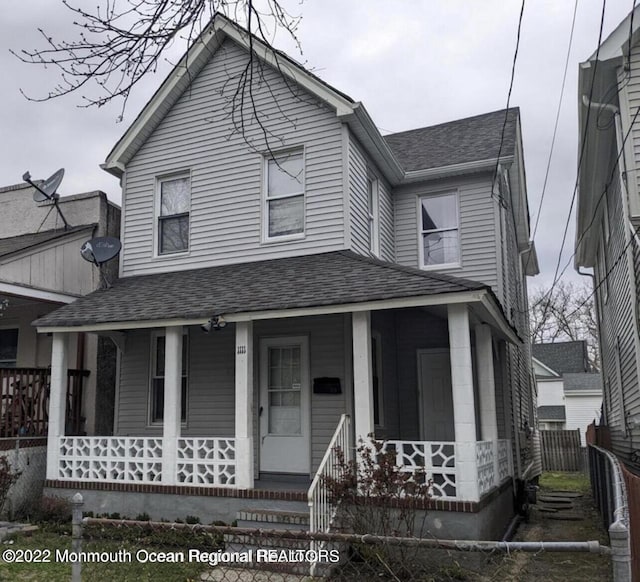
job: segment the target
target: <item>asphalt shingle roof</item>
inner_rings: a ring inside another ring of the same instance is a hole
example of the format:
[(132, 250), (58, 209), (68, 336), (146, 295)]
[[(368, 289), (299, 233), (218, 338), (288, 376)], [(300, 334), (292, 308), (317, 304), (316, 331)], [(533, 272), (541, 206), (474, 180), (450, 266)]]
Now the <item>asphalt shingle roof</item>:
[(96, 225), (87, 225), (72, 227), (66, 230), (62, 229), (53, 230), (36, 233), (32, 233), (6, 238), (0, 238), (0, 257), (4, 256), (36, 246), (68, 235), (86, 229), (91, 228)]
[(497, 158), (500, 150), (500, 157), (513, 155), (515, 150), (517, 119), (519, 115), (519, 107), (508, 109), (507, 122), (501, 151), (500, 143), (507, 110), (502, 110), (437, 125), (388, 135), (384, 138), (405, 171), (414, 171), (442, 167), (470, 162)]
[(565, 392), (573, 392), (578, 393), (584, 391), (602, 391), (602, 381), (599, 373), (566, 373), (563, 375), (564, 389)]
[(549, 343), (532, 344), (532, 352), (534, 357), (559, 374), (588, 372), (587, 344), (583, 339), (578, 341)]
[(364, 257), (348, 250), (327, 253), (140, 276), (125, 277), (115, 282), (110, 289), (98, 290), (52, 312), (33, 323), (43, 327), (68, 327), (101, 323), (171, 319), (192, 319), (207, 318), (213, 315), (269, 310), (289, 309), (451, 293), (490, 288), (484, 284), (443, 274), (423, 271)]
[(561, 405), (550, 405), (546, 406), (538, 406), (538, 417), (540, 421), (562, 421), (566, 420), (565, 406)]

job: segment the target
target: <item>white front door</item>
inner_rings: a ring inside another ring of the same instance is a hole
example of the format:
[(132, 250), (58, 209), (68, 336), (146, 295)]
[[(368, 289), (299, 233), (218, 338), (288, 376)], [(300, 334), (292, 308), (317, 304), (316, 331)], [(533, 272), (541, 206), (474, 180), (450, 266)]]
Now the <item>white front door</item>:
[(420, 410), (420, 432), (422, 440), (441, 441), (455, 441), (450, 357), (448, 349), (430, 349), (417, 351)]
[(260, 341), (260, 470), (265, 472), (302, 473), (308, 474), (310, 470), (310, 393), (308, 337), (265, 338)]

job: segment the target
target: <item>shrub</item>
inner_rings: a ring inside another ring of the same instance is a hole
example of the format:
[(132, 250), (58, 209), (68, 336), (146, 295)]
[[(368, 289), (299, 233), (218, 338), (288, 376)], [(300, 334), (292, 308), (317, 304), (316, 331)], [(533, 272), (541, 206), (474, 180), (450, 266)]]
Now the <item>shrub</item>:
[(67, 524), (71, 522), (72, 513), (71, 508), (71, 502), (67, 499), (61, 497), (51, 496), (43, 496), (34, 513), (34, 520), (39, 523), (56, 525)]
[(5, 456), (0, 456), (0, 512), (2, 511), (7, 500), (11, 488), (17, 481), (21, 475), (21, 471), (13, 471), (12, 467)]

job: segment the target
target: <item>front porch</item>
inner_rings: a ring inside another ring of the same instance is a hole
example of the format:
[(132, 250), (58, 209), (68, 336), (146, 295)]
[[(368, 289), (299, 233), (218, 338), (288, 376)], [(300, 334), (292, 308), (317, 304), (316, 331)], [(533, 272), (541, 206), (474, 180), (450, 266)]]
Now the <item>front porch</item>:
[[(189, 490), (195, 495), (217, 494), (247, 496), (250, 490), (268, 491), (275, 499), (293, 491), (301, 492), (319, 469), (341, 414), (349, 414), (353, 420), (348, 447), (372, 434), (396, 452), (398, 465), (408, 471), (423, 468), (433, 483), (431, 495), (437, 501), (477, 503), (512, 476), (511, 446), (503, 420), (498, 420), (495, 374), (495, 336), (490, 325), (480, 322), (466, 304), (434, 309), (409, 309), (324, 315), (278, 320), (236, 322), (217, 332), (205, 334), (198, 327), (168, 326), (162, 331), (163, 382), (154, 380), (157, 355), (152, 349), (152, 369), (134, 394), (130, 378), (141, 368), (140, 354), (148, 353), (159, 335), (158, 330), (111, 333), (122, 349), (120, 389), (113, 435), (74, 436), (68, 432), (64, 409), (57, 404), (67, 396), (63, 386), (52, 387), (47, 479), (57, 486), (93, 483), (124, 491), (150, 486), (152, 491)], [(286, 470), (292, 463), (281, 464), (277, 454), (264, 464), (269, 452), (263, 444), (271, 437), (282, 452), (292, 432), (307, 436), (300, 456), (309, 455), (299, 471)], [(67, 334), (54, 333), (52, 378), (62, 377), (69, 344)], [(285, 381), (281, 375), (275, 388), (268, 376), (275, 369), (272, 356), (291, 358)], [(199, 418), (207, 407), (215, 411), (220, 433), (206, 434)], [(296, 405), (273, 409), (273, 393), (284, 394)], [(153, 405), (162, 401), (161, 422), (151, 422)], [(447, 371), (429, 367), (431, 362), (447, 362)], [(267, 475), (280, 474), (277, 487), (270, 486)], [(203, 385), (204, 395), (184, 387)], [(162, 385), (162, 396), (159, 400), (152, 387)], [(410, 398), (413, 416), (403, 412)], [(183, 366), (190, 370), (186, 381)]]

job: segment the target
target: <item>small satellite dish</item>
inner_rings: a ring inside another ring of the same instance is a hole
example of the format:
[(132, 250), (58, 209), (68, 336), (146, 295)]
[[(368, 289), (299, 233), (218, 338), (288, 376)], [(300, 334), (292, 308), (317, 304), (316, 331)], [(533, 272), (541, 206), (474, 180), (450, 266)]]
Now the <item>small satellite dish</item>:
[(84, 243), (80, 250), (81, 256), (87, 261), (99, 266), (117, 256), (121, 249), (121, 244), (118, 238), (112, 237), (96, 237)]

